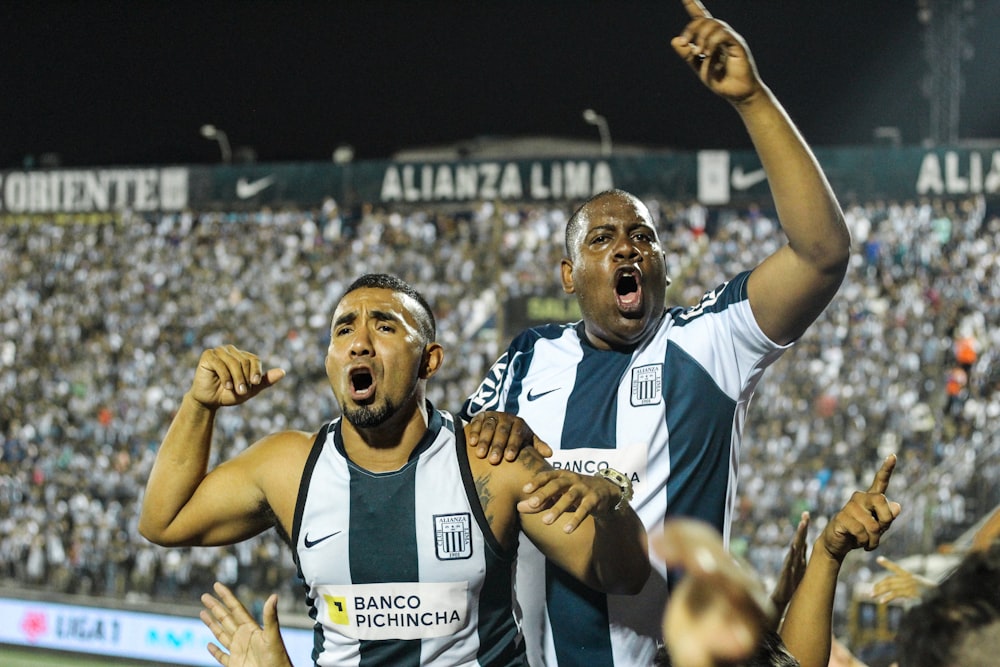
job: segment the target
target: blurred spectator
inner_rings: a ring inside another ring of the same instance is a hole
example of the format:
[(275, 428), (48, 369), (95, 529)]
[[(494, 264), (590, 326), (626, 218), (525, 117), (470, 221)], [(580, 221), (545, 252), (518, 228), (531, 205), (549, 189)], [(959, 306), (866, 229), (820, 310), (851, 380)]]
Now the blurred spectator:
[[(223, 416), (219, 425), (237, 449), (288, 423), (318, 423), (337, 415), (317, 362), (328, 342), (329, 314), (349, 279), (368, 271), (392, 272), (420, 287), (438, 313), (440, 337), (451, 353), (429, 392), (436, 405), (457, 410), (505, 343), (503, 300), (518, 295), (558, 296), (559, 240), (572, 205), (471, 203), (461, 209), (384, 210), (376, 205), (341, 207), (331, 200), (317, 210), (265, 209), (248, 212), (198, 212), (49, 219), (6, 216), (0, 219), (0, 573), (4, 587), (26, 585), (67, 592), (84, 585), (97, 594), (196, 600), (204, 567), (214, 574), (226, 552), (209, 548), (205, 566), (196, 550), (164, 550), (144, 542), (134, 530), (140, 496), (155, 451), (199, 350), (234, 339), (269, 356), (268, 363), (290, 369), (289, 377), (258, 405)], [(731, 540), (772, 588), (802, 511), (830, 517), (871, 472), (866, 464), (894, 451), (900, 456), (894, 495), (908, 511), (882, 550), (889, 557), (934, 551), (1000, 503), (1000, 333), (1000, 288), (1000, 218), (987, 216), (982, 198), (952, 201), (856, 202), (843, 207), (854, 234), (855, 256), (839, 295), (794, 348), (772, 367), (753, 404), (739, 464), (740, 492)], [(674, 280), (667, 302), (687, 305), (702, 295), (700, 290), (767, 256), (784, 240), (767, 207), (701, 210), (690, 202), (650, 201)], [(292, 608), (300, 591), (286, 546), (270, 533), (236, 551), (238, 583), (261, 593), (277, 590)], [(960, 411), (948, 411), (947, 374), (957, 363), (953, 342), (968, 334), (977, 342)], [(844, 566), (835, 627), (844, 626), (847, 590), (874, 577), (875, 563), (860, 557)], [(790, 509), (787, 498), (805, 499)]]
[(899, 653), (899, 667), (937, 667), (944, 664), (953, 667), (978, 667), (995, 664), (1000, 646), (1000, 596), (996, 595), (1000, 587), (1000, 542), (994, 542), (990, 548), (969, 552), (954, 571), (939, 584), (924, 595), (920, 602), (908, 610), (902, 619), (897, 638)]

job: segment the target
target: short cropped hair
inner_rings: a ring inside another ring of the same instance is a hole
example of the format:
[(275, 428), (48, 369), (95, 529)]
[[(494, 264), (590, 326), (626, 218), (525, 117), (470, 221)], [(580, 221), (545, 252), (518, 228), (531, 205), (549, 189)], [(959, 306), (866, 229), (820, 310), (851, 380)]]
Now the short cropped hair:
[(618, 197), (642, 202), (634, 195), (624, 190), (615, 188), (601, 192), (591, 197), (578, 207), (571, 216), (566, 225), (564, 243), (567, 257), (571, 260), (576, 260), (579, 247), (579, 238), (585, 230), (585, 222), (588, 217), (588, 211), (592, 204), (598, 200), (610, 197)]
[(404, 280), (388, 274), (373, 273), (362, 275), (349, 285), (341, 298), (356, 290), (366, 288), (385, 289), (404, 294), (414, 299), (421, 307), (422, 313), (416, 313), (421, 335), (425, 338), (425, 344), (436, 340), (436, 321), (431, 307), (421, 293)]

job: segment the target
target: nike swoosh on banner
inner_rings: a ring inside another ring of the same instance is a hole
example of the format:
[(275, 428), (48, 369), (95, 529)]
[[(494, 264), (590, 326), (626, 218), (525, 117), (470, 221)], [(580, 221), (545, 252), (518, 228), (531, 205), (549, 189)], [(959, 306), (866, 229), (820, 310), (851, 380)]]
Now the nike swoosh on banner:
[(312, 541), (309, 538), (307, 533), (304, 539), (304, 545), (306, 548), (310, 548), (324, 541), (341, 533), (343, 531), (338, 531)]
[(765, 170), (762, 168), (744, 173), (742, 167), (738, 166), (734, 168), (731, 177), (731, 184), (734, 190), (746, 190), (755, 185), (767, 179)]
[(275, 181), (274, 176), (269, 176), (253, 181), (249, 181), (245, 178), (240, 178), (236, 184), (236, 194), (239, 199), (248, 199), (253, 197), (272, 185)]
[(544, 391), (539, 393), (533, 394), (530, 388), (527, 395), (527, 401), (534, 401), (546, 395), (554, 392), (559, 390), (561, 388), (557, 388)]

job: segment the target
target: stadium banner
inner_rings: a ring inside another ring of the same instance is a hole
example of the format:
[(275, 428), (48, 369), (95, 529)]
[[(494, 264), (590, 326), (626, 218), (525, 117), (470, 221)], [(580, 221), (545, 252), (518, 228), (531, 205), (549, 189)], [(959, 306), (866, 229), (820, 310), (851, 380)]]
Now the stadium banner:
[(0, 213), (13, 214), (92, 213), (117, 212), (128, 209), (136, 211), (163, 211), (182, 210), (189, 205), (189, 188), (188, 169), (183, 167), (135, 168), (54, 170), (5, 172), (0, 175)]
[[(0, 598), (0, 645), (67, 651), (80, 654), (142, 660), (158, 664), (218, 666), (206, 647), (209, 642), (217, 643), (210, 630), (192, 613), (191, 617), (19, 599)], [(282, 627), (282, 634), (290, 655), (296, 665), (312, 665), (313, 632), (300, 628)]]
[[(343, 208), (369, 204), (396, 207), (459, 204), (486, 201), (521, 203), (578, 202), (611, 187), (623, 188), (640, 196), (701, 203), (712, 206), (738, 205), (769, 199), (766, 176), (754, 151), (715, 150), (688, 152), (654, 151), (601, 158), (578, 158), (404, 162), (377, 160), (341, 164), (316, 162), (202, 166), (16, 171), (0, 172), (0, 215), (76, 214), (112, 211), (257, 210), (267, 207), (318, 208), (331, 198)], [(870, 147), (819, 148), (814, 151), (842, 202), (1000, 194), (1000, 142), (974, 148)]]

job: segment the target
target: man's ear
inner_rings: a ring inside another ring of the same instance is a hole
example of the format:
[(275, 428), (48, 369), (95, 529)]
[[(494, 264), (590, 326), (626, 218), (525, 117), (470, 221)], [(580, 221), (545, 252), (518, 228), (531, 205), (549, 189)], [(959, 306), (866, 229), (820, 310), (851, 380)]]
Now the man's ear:
[(441, 366), (443, 362), (444, 356), (443, 347), (435, 341), (426, 345), (424, 351), (421, 365), (420, 374), (420, 379), (427, 379), (434, 375)]
[(576, 293), (573, 281), (573, 266), (571, 261), (567, 258), (562, 258), (560, 267), (562, 284), (564, 292), (568, 294)]

